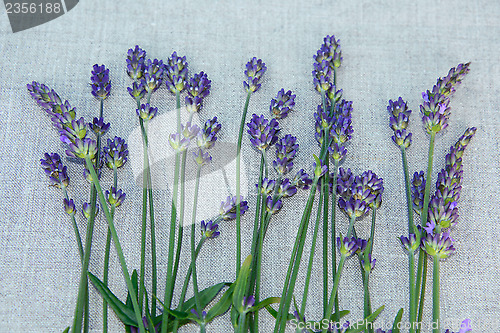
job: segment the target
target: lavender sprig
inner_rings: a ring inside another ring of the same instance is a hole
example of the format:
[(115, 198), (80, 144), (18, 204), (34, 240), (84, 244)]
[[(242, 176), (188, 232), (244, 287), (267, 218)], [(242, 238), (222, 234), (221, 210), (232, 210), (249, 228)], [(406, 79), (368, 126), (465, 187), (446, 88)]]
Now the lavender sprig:
[(284, 89), (281, 89), (278, 93), (276, 97), (271, 100), (270, 108), (270, 112), (273, 117), (278, 120), (286, 118), (289, 112), (291, 111), (295, 104), (295, 99), (296, 95), (293, 95), (291, 91), (289, 90), (285, 93)]
[(100, 100), (103, 100), (109, 97), (111, 89), (111, 82), (109, 76), (109, 69), (106, 69), (105, 65), (98, 66), (100, 65), (94, 64), (91, 79), (92, 95)]

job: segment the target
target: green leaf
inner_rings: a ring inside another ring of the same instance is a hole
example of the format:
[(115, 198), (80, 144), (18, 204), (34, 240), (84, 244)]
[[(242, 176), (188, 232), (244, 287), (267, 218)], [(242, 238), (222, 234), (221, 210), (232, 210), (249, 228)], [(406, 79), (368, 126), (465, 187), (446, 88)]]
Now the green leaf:
[(344, 332), (346, 333), (358, 333), (363, 331), (367, 329), (368, 323), (372, 323), (378, 316), (383, 310), (386, 306), (382, 306), (379, 308), (374, 312), (363, 320), (363, 323), (359, 324), (355, 324), (351, 326), (353, 327), (348, 329)]
[[(269, 306), (265, 306), (266, 309), (276, 320), (277, 316), (277, 311), (272, 308), (272, 306), (268, 305)], [(287, 321), (291, 320), (295, 318), (296, 317), (292, 316), (294, 315), (289, 313), (287, 316)]]
[(231, 323), (236, 330), (239, 318), (239, 314), (237, 310), (236, 310), (234, 306), (231, 309)]
[(170, 315), (178, 319), (188, 319), (190, 316), (190, 314), (186, 312), (181, 311), (173, 310), (166, 308), (168, 309), (165, 309)]
[(392, 329), (392, 333), (399, 333), (400, 331), (398, 325), (401, 322), (404, 310), (402, 307), (398, 312), (394, 320), (394, 321)]
[(243, 312), (243, 299), (245, 295), (245, 291), (247, 290), (248, 277), (250, 273), (251, 269), (252, 255), (249, 255), (245, 260), (242, 265), (239, 273), (235, 283), (236, 284), (234, 293), (233, 294), (233, 304), (236, 309), (241, 313)]
[[(200, 303), (202, 308), (205, 308), (217, 295), (222, 289), (225, 286), (227, 286), (232, 285), (226, 282), (222, 282), (220, 283), (215, 285), (207, 288), (203, 290), (198, 292)], [(195, 303), (194, 296), (183, 303), (183, 305), (182, 309), (187, 310), (189, 310), (195, 306)], [(179, 311), (179, 308), (175, 309)]]
[(61, 333), (68, 333), (70, 329), (70, 327), (68, 327)]
[[(131, 276), (131, 281), (136, 295), (138, 295), (138, 277), (137, 270), (134, 270)], [(127, 296), (126, 304), (129, 308), (133, 309), (133, 306), (132, 301), (130, 297), (130, 293), (128, 291)]]
[(223, 314), (231, 307), (232, 301), (232, 296), (235, 288), (235, 284), (231, 284), (230, 288), (226, 291), (219, 301), (209, 310), (207, 314), (206, 321), (207, 323), (213, 320), (214, 318)]
[(132, 308), (127, 306), (116, 297), (109, 289), (106, 285), (95, 276), (92, 273), (88, 272), (89, 279), (99, 292), (103, 298), (113, 310), (117, 316), (122, 322), (123, 324), (138, 327), (138, 323), (135, 319), (135, 314)]
[(250, 312), (254, 312), (259, 310), (262, 309), (262, 308), (274, 303), (279, 303), (281, 299), (280, 297), (270, 297), (268, 298), (263, 300), (257, 304), (250, 308)]
[[(341, 318), (349, 314), (351, 312), (348, 310), (342, 310), (340, 311), (339, 312), (339, 318)], [(336, 313), (334, 313), (330, 316), (330, 320), (332, 320), (336, 317)]]

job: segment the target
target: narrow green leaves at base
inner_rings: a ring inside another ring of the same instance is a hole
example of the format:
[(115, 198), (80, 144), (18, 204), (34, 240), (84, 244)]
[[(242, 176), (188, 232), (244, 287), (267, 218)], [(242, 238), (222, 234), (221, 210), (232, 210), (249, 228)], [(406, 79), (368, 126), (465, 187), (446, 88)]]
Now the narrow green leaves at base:
[(234, 307), (241, 313), (243, 312), (243, 299), (245, 295), (247, 288), (248, 279), (251, 269), (250, 267), (252, 262), (252, 255), (249, 255), (243, 263), (241, 267), (235, 283), (235, 290), (232, 298)]
[(357, 323), (349, 327), (352, 327), (348, 329), (344, 332), (346, 333), (358, 333), (363, 331), (367, 329), (369, 323), (373, 323), (381, 312), (382, 312), (385, 307), (386, 306), (381, 306), (369, 316), (364, 319), (362, 323), (359, 324)]
[(392, 328), (392, 333), (398, 333), (400, 332), (399, 327), (399, 323), (401, 322), (404, 310), (402, 307), (398, 312), (394, 320), (394, 322)]

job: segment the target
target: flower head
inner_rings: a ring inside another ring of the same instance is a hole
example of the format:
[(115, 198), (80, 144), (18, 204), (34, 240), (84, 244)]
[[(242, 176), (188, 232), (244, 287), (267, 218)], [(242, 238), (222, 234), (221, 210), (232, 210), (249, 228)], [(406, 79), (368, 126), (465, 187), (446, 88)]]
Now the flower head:
[(428, 255), (432, 256), (436, 256), (440, 259), (444, 259), (448, 257), (456, 251), (453, 245), (454, 240), (450, 237), (448, 232), (444, 232), (442, 233), (437, 233), (433, 234), (429, 233), (426, 234), (425, 238), (422, 239), (422, 243), (421, 247)]
[(243, 82), (246, 92), (256, 92), (260, 88), (261, 84), (259, 83), (267, 68), (264, 62), (260, 59), (253, 57), (246, 65), (245, 75), (247, 79)]
[(161, 85), (163, 81), (164, 73), (164, 69), (165, 67), (162, 60), (154, 59), (155, 60), (147, 59), (144, 65), (144, 74), (141, 80), (141, 84), (144, 88), (147, 93), (152, 93), (156, 91)]
[[(91, 206), (89, 203), (85, 202), (82, 206), (82, 213), (87, 220), (90, 219), (91, 213)], [(94, 217), (98, 215), (99, 211), (99, 206), (97, 203), (96, 205)]]
[(272, 196), (268, 196), (266, 200), (266, 211), (271, 214), (275, 214), (280, 211), (283, 205), (283, 203), (281, 199), (273, 199), (273, 197)]
[(193, 152), (193, 157), (195, 162), (200, 166), (206, 165), (207, 164), (211, 162), (212, 158), (208, 152), (205, 152), (200, 148), (199, 147), (197, 152)]
[(142, 119), (146, 121), (148, 121), (152, 119), (156, 116), (158, 109), (157, 107), (153, 107), (148, 103), (144, 104), (141, 104), (139, 109), (135, 109), (138, 116)]
[(118, 190), (113, 186), (112, 186), (110, 191), (106, 190), (105, 195), (106, 199), (111, 206), (118, 207), (124, 202), (126, 195), (122, 190)]
[(146, 52), (137, 45), (136, 45), (134, 49), (129, 49), (127, 53), (127, 57), (126, 61), (127, 65), (127, 74), (134, 80), (138, 80), (142, 78), (145, 67), (144, 63), (145, 63)]
[(306, 172), (302, 169), (300, 170), (299, 170), (295, 176), (291, 181), (291, 182), (295, 187), (300, 188), (305, 190), (309, 189), (310, 185), (312, 184), (312, 180)]
[(408, 109), (407, 103), (400, 97), (395, 101), (389, 100), (389, 104), (387, 108), (391, 117), (389, 122), (390, 126), (394, 132), (392, 139), (396, 144), (396, 145), (407, 148), (411, 145), (411, 139), (412, 135), (411, 133), (407, 133), (406, 129), (409, 123), (409, 118), (412, 111)]
[(420, 246), (420, 239), (416, 234), (412, 233), (408, 235), (410, 236), (409, 237), (401, 236), (399, 238), (402, 245), (404, 249), (405, 250), (410, 253), (414, 253)]
[(419, 214), (421, 214), (423, 207), (424, 195), (426, 183), (425, 177), (423, 171), (418, 172), (420, 173), (415, 172), (413, 177), (411, 190), (412, 194), (413, 207), (415, 212)]
[(364, 259), (361, 260), (361, 265), (365, 271), (366, 272), (371, 272), (374, 268), (376, 263), (376, 259), (372, 259), (372, 255), (370, 254), (368, 254), (368, 261), (367, 259), (366, 263)]
[(67, 214), (72, 215), (76, 214), (76, 208), (73, 199), (69, 199), (64, 198), (63, 201), (64, 209)]
[(187, 122), (185, 125), (181, 125), (181, 132), (183, 136), (187, 139), (191, 139), (195, 138), (200, 130), (200, 128), (195, 124), (191, 124), (191, 122)]
[(41, 165), (48, 177), (49, 177), (50, 185), (58, 188), (65, 187), (69, 186), (69, 177), (67, 173), (67, 167), (63, 165), (60, 156), (56, 153), (49, 154), (45, 152), (44, 157), (45, 158), (40, 160)]
[(188, 148), (190, 141), (189, 139), (178, 133), (174, 133), (169, 136), (169, 142), (174, 151), (178, 152), (182, 152), (186, 150)]
[(217, 139), (217, 134), (221, 128), (221, 124), (217, 122), (217, 117), (214, 117), (206, 122), (203, 128), (198, 133), (196, 140), (197, 145), (199, 148), (206, 149), (212, 148), (215, 143)]
[(52, 114), (52, 110), (55, 105), (62, 104), (62, 101), (58, 94), (52, 89), (43, 84), (34, 81), (30, 84), (27, 84), (28, 91), (29, 91), (32, 97), (37, 103), (39, 105), (48, 112)]
[(204, 222), (206, 221), (201, 221), (201, 231), (202, 237), (204, 237), (208, 239), (213, 239), (219, 236), (221, 234), (218, 230), (218, 224), (211, 222), (213, 221)]
[(59, 138), (65, 143), (68, 144), (70, 149), (66, 150), (66, 154), (71, 157), (83, 158), (87, 158), (93, 159), (97, 152), (97, 145), (96, 141), (88, 138), (83, 139), (77, 138), (73, 141), (67, 136), (63, 135)]
[(92, 95), (99, 99), (103, 100), (107, 98), (110, 94), (111, 86), (111, 82), (109, 76), (109, 69), (106, 69), (105, 65), (98, 66), (100, 65), (95, 64), (91, 73), (91, 79)]
[(88, 123), (88, 127), (97, 135), (104, 135), (108, 130), (110, 126), (110, 123), (105, 123), (103, 118), (99, 118), (95, 117), (92, 123)]
[(284, 89), (281, 89), (278, 93), (276, 98), (272, 98), (270, 106), (270, 112), (272, 116), (276, 119), (282, 119), (286, 118), (289, 112), (291, 111), (295, 104), (294, 100), (296, 96), (292, 94), (290, 90), (285, 93)]
[(341, 237), (337, 237), (337, 247), (342, 255), (349, 257), (355, 254), (358, 248), (357, 241), (355, 237), (353, 237), (350, 239), (346, 237), (342, 238), (342, 234)]
[[(226, 200), (221, 202), (220, 208), (219, 213), (220, 211), (220, 217), (225, 220), (232, 220), (236, 218), (237, 210), (237, 198), (236, 196), (230, 197), (232, 196), (228, 196)], [(248, 202), (243, 200), (243, 196), (240, 196), (240, 214), (241, 216), (245, 214), (245, 213), (248, 209)]]
[(128, 147), (124, 139), (116, 136), (113, 140), (109, 139), (107, 141), (107, 145), (103, 149), (103, 160), (107, 167), (113, 169), (114, 167), (119, 168), (123, 166), (127, 161), (128, 153)]
[(280, 130), (278, 122), (274, 118), (270, 121), (264, 118), (263, 114), (260, 117), (255, 114), (254, 113), (251, 120), (248, 124), (247, 122), (248, 132), (252, 138), (250, 140), (253, 146), (260, 150), (264, 150), (273, 145), (278, 141), (278, 134)]
[(185, 56), (183, 57), (178, 56), (176, 52), (174, 52), (168, 60), (165, 69), (166, 71), (165, 82), (169, 91), (175, 94), (184, 90), (186, 86), (187, 81), (188, 69), (188, 64)]

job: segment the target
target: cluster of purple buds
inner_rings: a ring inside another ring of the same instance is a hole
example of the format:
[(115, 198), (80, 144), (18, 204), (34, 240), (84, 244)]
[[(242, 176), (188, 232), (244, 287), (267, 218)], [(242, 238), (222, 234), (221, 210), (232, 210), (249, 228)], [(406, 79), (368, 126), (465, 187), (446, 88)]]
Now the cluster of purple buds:
[[(226, 200), (221, 202), (219, 213), (220, 218), (227, 221), (236, 219), (237, 215), (237, 196), (228, 196)], [(248, 201), (243, 200), (243, 196), (240, 196), (240, 216), (244, 215), (248, 208)]]
[(148, 59), (145, 63), (144, 70), (144, 74), (141, 80), (141, 85), (148, 94), (150, 94), (154, 92), (160, 87), (163, 82), (164, 72), (165, 67), (162, 60), (154, 59), (155, 60)]
[[(469, 319), (465, 319), (461, 324), (460, 329), (458, 333), (462, 333), (471, 332), (472, 330), (471, 324), (471, 320)], [(455, 332), (451, 332), (448, 328), (445, 332), (446, 333), (453, 333)]]
[(412, 134), (406, 131), (409, 123), (409, 118), (412, 111), (408, 109), (407, 103), (400, 97), (397, 101), (389, 100), (389, 104), (387, 108), (390, 114), (390, 120), (389, 122), (390, 126), (394, 132), (392, 139), (395, 143), (397, 145), (401, 147), (407, 148), (411, 145), (412, 139)]
[[(85, 202), (84, 202), (82, 206), (82, 213), (84, 217), (88, 220), (90, 219), (91, 215), (91, 211), (92, 207), (89, 203)], [(95, 207), (95, 212), (94, 217), (98, 215), (99, 211), (99, 206), (97, 203)]]
[(145, 68), (145, 62), (146, 52), (137, 45), (136, 45), (134, 49), (129, 49), (127, 55), (126, 63), (127, 65), (127, 73), (132, 80), (136, 81), (140, 80), (143, 76)]
[(67, 171), (67, 167), (63, 165), (60, 156), (56, 153), (49, 154), (45, 152), (44, 157), (45, 158), (40, 160), (41, 165), (44, 171), (49, 178), (50, 185), (58, 188), (68, 187), (70, 180)]
[(335, 160), (340, 161), (344, 158), (347, 152), (345, 147), (353, 132), (352, 121), (352, 102), (350, 101), (343, 100), (340, 102), (335, 104), (333, 116), (333, 123), (329, 134), (332, 142), (328, 149), (330, 154), (330, 157)]
[(272, 98), (270, 106), (270, 112), (273, 117), (278, 120), (286, 118), (289, 112), (291, 111), (295, 104), (294, 98), (297, 96), (292, 94), (290, 90), (285, 93), (284, 89), (281, 89), (278, 93), (276, 98)]
[(65, 212), (69, 215), (75, 215), (76, 213), (76, 207), (74, 202), (73, 199), (69, 199), (64, 198), (63, 201), (63, 205)]
[(427, 254), (434, 257), (435, 256), (440, 259), (444, 259), (448, 257), (456, 251), (453, 245), (454, 240), (450, 237), (448, 232), (444, 232), (442, 233), (436, 233), (434, 234), (428, 233), (422, 238), (421, 247)]
[(205, 122), (203, 129), (200, 129), (196, 138), (197, 146), (202, 149), (208, 149), (212, 147), (215, 143), (218, 137), (216, 136), (221, 128), (221, 124), (217, 122), (217, 117), (215, 117)]
[(247, 78), (246, 81), (243, 82), (245, 90), (250, 93), (256, 92), (261, 86), (260, 81), (265, 72), (266, 72), (267, 68), (264, 62), (260, 59), (253, 57), (246, 65), (246, 69), (244, 73)]
[(420, 249), (420, 239), (413, 233), (412, 233), (408, 235), (410, 236), (408, 237), (402, 236), (400, 237), (400, 241), (405, 251), (411, 254), (414, 254), (416, 250)]
[(334, 86), (334, 77), (336, 68), (340, 67), (342, 59), (341, 52), (341, 48), (338, 40), (333, 35), (324, 37), (324, 42), (313, 58), (315, 61), (313, 65), (314, 69), (312, 73), (313, 77), (313, 82), (317, 91), (322, 92), (327, 92), (335, 89)]
[(178, 133), (174, 133), (169, 136), (169, 141), (170, 145), (174, 150), (175, 151), (179, 153), (184, 151), (188, 148), (190, 141), (189, 139), (184, 137), (183, 135)]
[(358, 249), (358, 245), (357, 240), (354, 236), (350, 239), (341, 235), (341, 237), (337, 237), (337, 241), (336, 243), (340, 253), (344, 256), (348, 258), (355, 254)]
[(271, 214), (273, 215), (279, 212), (283, 206), (283, 202), (280, 198), (271, 196), (268, 196), (266, 199), (266, 211)]
[(258, 149), (262, 151), (275, 144), (278, 140), (278, 133), (280, 132), (279, 125), (276, 119), (271, 119), (271, 121), (264, 118), (264, 115), (258, 116), (254, 113), (251, 120), (248, 124), (247, 122), (248, 132), (251, 136), (250, 140), (253, 146)]
[(118, 207), (124, 202), (126, 195), (122, 190), (118, 190), (113, 186), (112, 186), (110, 191), (106, 190), (105, 195), (107, 201), (110, 205), (111, 206)]
[(43, 84), (40, 84), (34, 81), (32, 83), (27, 85), (28, 90), (35, 101), (47, 112), (52, 115), (52, 109), (57, 105), (63, 104), (58, 94), (52, 89)]
[(453, 226), (457, 223), (458, 215), (458, 201), (462, 187), (461, 182), (463, 172), (462, 157), (466, 147), (476, 132), (476, 128), (473, 127), (466, 130), (464, 134), (459, 139), (454, 146), (450, 147), (450, 151), (446, 156), (445, 168), (439, 172), (436, 184), (436, 191), (432, 196), (429, 204), (428, 227), (430, 233), (437, 226), (437, 233), (443, 228), (448, 228)]
[(97, 135), (103, 136), (110, 128), (110, 123), (105, 123), (103, 118), (100, 118), (94, 117), (92, 123), (88, 123), (88, 125), (89, 129)]
[(279, 176), (283, 176), (288, 173), (292, 169), (293, 165), (293, 160), (296, 154), (299, 147), (297, 143), (297, 138), (289, 134), (279, 140), (279, 141), (276, 145), (276, 160), (273, 161), (273, 166)]
[(139, 109), (136, 109), (136, 112), (139, 117), (144, 121), (148, 121), (152, 119), (157, 115), (158, 109), (157, 107), (153, 107), (148, 103), (144, 104), (141, 104)]
[(377, 177), (377, 175), (371, 171), (364, 171), (361, 175), (354, 177), (350, 169), (339, 168), (339, 174), (337, 180), (337, 194), (340, 196), (339, 201), (339, 207), (351, 218), (352, 216), (361, 217), (366, 214), (372, 209), (380, 207), (382, 200), (382, 194), (384, 190), (382, 178)]
[(105, 65), (100, 65), (95, 64), (91, 73), (91, 79), (92, 95), (98, 99), (103, 100), (107, 98), (110, 94), (111, 87), (111, 83), (109, 75), (109, 69), (106, 69)]
[(425, 128), (428, 133), (437, 133), (439, 132), (448, 126), (447, 121), (450, 114), (450, 109), (449, 105), (451, 96), (455, 91), (455, 87), (460, 84), (465, 75), (469, 72), (469, 63), (464, 64), (460, 64), (455, 68), (451, 68), (447, 76), (443, 78), (439, 78), (431, 91), (428, 90), (422, 93), (423, 100), (424, 100), (420, 108), (422, 115), (422, 120)]
[(107, 145), (102, 148), (103, 156), (103, 160), (107, 167), (111, 169), (115, 168), (119, 168), (123, 166), (127, 161), (128, 153), (128, 147), (124, 139), (116, 136), (113, 140), (109, 139), (107, 141)]
[(187, 95), (185, 99), (186, 105), (187, 110), (191, 113), (195, 112), (199, 112), (202, 108), (203, 104), (203, 99), (209, 95), (211, 86), (211, 80), (209, 80), (207, 74), (203, 72), (198, 73), (200, 74), (195, 74), (189, 81), (187, 87), (188, 97)]
[(312, 184), (312, 180), (306, 172), (302, 169), (300, 169), (295, 176), (291, 181), (294, 186), (298, 188), (306, 190), (309, 189), (310, 185)]
[(218, 224), (214, 223), (211, 221), (205, 222), (206, 221), (201, 221), (201, 231), (202, 237), (206, 238), (207, 239), (213, 239), (219, 236), (221, 234), (218, 230)]
[(193, 152), (193, 158), (196, 163), (200, 166), (203, 166), (208, 164), (211, 162), (212, 158), (208, 152), (204, 152), (203, 149), (199, 148), (198, 147), (198, 151)]
[(412, 180), (411, 192), (412, 196), (413, 208), (416, 213), (420, 215), (423, 209), (423, 205), (426, 182), (425, 178), (424, 171), (415, 172)]
[(174, 51), (170, 58), (169, 58), (165, 67), (166, 72), (165, 81), (166, 85), (170, 92), (174, 94), (182, 92), (185, 88), (187, 82), (188, 68), (188, 64), (185, 57), (179, 57)]

